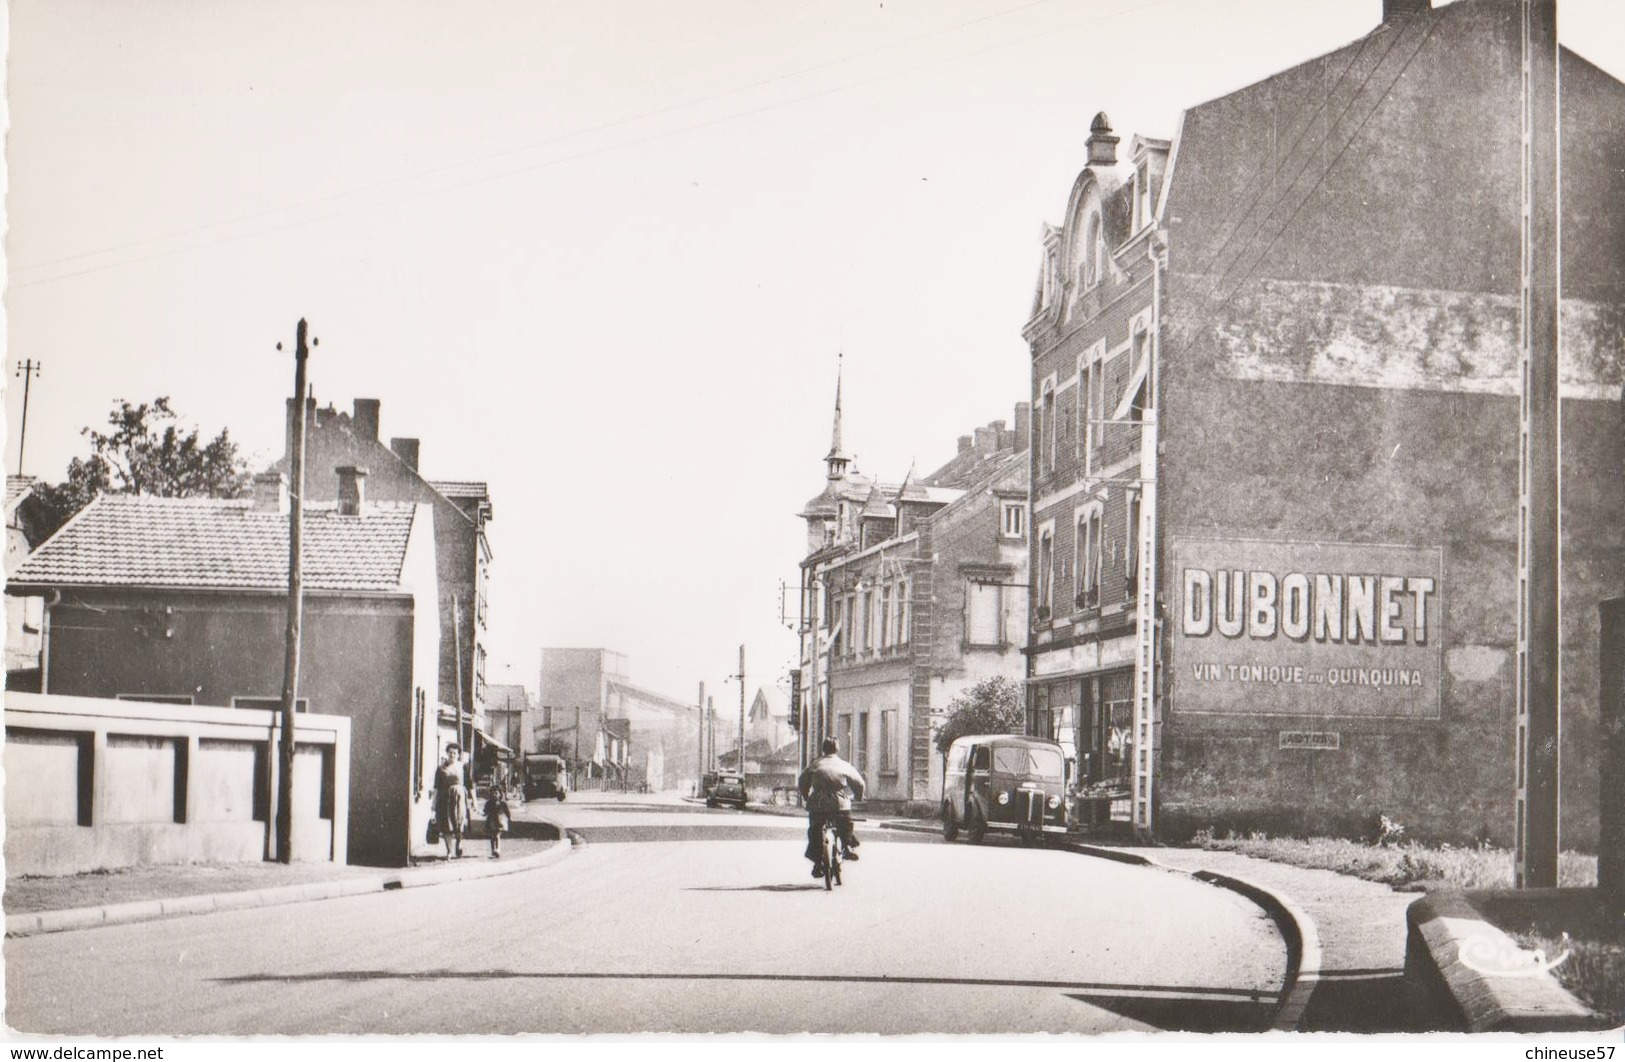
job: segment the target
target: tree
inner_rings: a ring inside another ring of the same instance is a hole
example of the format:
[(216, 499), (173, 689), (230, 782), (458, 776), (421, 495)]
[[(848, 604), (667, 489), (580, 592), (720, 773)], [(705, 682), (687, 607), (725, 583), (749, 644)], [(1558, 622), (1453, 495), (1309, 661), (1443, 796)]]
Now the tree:
[(45, 514), (46, 534), (51, 534), (95, 497), (104, 493), (181, 497), (200, 496), (229, 498), (243, 496), (251, 481), (247, 463), (225, 429), (206, 443), (197, 429), (184, 429), (165, 395), (135, 406), (122, 398), (108, 416), (106, 432), (87, 427), (81, 430), (90, 440), (92, 453), (87, 457), (72, 459), (63, 483), (35, 485)]
[(964, 735), (998, 733), (1023, 733), (1025, 728), (1023, 687), (1006, 676), (995, 676), (979, 682), (964, 691), (950, 703), (948, 717), (937, 733), (935, 741), (939, 751), (945, 755), (954, 740)]

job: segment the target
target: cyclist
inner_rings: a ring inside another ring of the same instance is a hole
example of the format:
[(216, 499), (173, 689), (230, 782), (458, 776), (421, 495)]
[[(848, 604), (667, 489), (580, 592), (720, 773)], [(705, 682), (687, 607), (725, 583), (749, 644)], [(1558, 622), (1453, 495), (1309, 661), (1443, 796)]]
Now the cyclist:
[(821, 746), (822, 755), (811, 763), (800, 775), (798, 786), (809, 813), (808, 838), (805, 856), (813, 862), (813, 877), (821, 876), (822, 830), (825, 820), (834, 820), (841, 840), (843, 858), (855, 861), (859, 858), (854, 850), (860, 843), (854, 835), (850, 813), (853, 799), (862, 799), (865, 789), (863, 777), (855, 767), (837, 755), (838, 745), (834, 739), (825, 739)]

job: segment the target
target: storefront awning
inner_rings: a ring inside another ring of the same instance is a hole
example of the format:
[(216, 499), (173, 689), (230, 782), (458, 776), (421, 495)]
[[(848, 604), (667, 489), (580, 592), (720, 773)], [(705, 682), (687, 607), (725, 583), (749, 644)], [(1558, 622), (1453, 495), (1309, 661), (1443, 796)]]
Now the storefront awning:
[(491, 735), (483, 731), (475, 731), (475, 737), (477, 743), (481, 742), (497, 750), (510, 756), (512, 755), (512, 749)]

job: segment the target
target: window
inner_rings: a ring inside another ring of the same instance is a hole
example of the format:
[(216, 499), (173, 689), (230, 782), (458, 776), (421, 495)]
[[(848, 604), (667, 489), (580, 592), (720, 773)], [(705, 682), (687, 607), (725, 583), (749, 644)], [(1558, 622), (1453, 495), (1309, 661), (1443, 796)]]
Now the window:
[(855, 655), (857, 648), (858, 633), (855, 628), (856, 611), (854, 595), (848, 595), (843, 599), (842, 612), (842, 655), (848, 657)]
[(1099, 587), (1101, 571), (1101, 509), (1097, 503), (1080, 512), (1076, 540), (1077, 593), (1075, 603), (1078, 608), (1093, 608), (1099, 605)]
[(886, 583), (881, 586), (880, 595), (879, 624), (880, 625), (879, 646), (881, 652), (886, 652), (891, 648), (894, 631), (892, 616), (891, 596), (892, 590), (890, 583)]
[(1056, 466), (1056, 437), (1055, 408), (1056, 398), (1053, 385), (1048, 385), (1044, 392), (1041, 407), (1041, 418), (1042, 428), (1041, 443), (1042, 449), (1041, 470), (1045, 472), (1053, 472)]
[(872, 647), (871, 615), (872, 611), (872, 593), (866, 589), (859, 597), (859, 613), (857, 619), (857, 629), (858, 637), (854, 641), (854, 649), (860, 654), (868, 653)]
[(125, 694), (121, 693), (115, 695), (115, 700), (149, 703), (183, 705), (190, 705), (194, 703), (192, 695)]
[(1135, 227), (1136, 231), (1152, 223), (1154, 206), (1148, 162), (1142, 161), (1137, 168), (1135, 183)]
[(882, 772), (895, 772), (897, 765), (896, 748), (895, 750), (897, 728), (896, 724), (897, 710), (891, 709), (880, 712), (880, 768)]
[(1006, 501), (1002, 503), (1001, 533), (1004, 537), (1019, 538), (1024, 536), (1025, 530), (1025, 506), (1022, 501)]
[(1053, 531), (1046, 527), (1040, 534), (1038, 553), (1038, 583), (1036, 603), (1038, 620), (1042, 622), (1048, 620), (1051, 614), (1053, 574)]
[(994, 583), (973, 579), (967, 579), (965, 595), (964, 636), (966, 645), (973, 647), (1001, 647), (1003, 640), (1000, 587)]
[(1137, 592), (1141, 514), (1140, 496), (1138, 491), (1129, 493), (1127, 503), (1127, 514), (1125, 532), (1125, 596), (1131, 600)]
[(907, 645), (911, 639), (911, 603), (909, 596), (911, 585), (907, 580), (899, 580), (898, 587), (898, 608), (899, 616), (897, 629), (899, 645)]
[(1086, 223), (1083, 250), (1082, 277), (1084, 290), (1092, 289), (1100, 282), (1104, 255), (1104, 232), (1100, 213), (1092, 210)]
[(870, 713), (865, 711), (857, 714), (856, 719), (856, 759), (853, 761), (860, 773), (866, 774), (870, 771), (868, 737)]

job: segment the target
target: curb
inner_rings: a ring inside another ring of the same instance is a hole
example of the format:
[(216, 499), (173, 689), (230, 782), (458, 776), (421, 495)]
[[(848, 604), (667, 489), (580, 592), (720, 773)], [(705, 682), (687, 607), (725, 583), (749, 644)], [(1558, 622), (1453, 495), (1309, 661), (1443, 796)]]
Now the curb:
[[(1062, 840), (1050, 842), (1050, 847), (1082, 855), (1189, 876), (1202, 882), (1236, 892), (1261, 908), (1276, 925), (1287, 947), (1287, 970), (1270, 1031), (1299, 1031), (1313, 993), (1319, 985), (1323, 956), (1316, 924), (1311, 916), (1287, 896), (1271, 889), (1227, 875), (1207, 870), (1188, 871), (1166, 865), (1144, 855), (1104, 846)], [(881, 828), (901, 831), (938, 834), (940, 830), (919, 823), (895, 821), (880, 823)]]
[(505, 863), (490, 861), (450, 867), (422, 867), (382, 873), (375, 877), (360, 877), (249, 890), (7, 915), (5, 937), (13, 938), (249, 908), (259, 908), (411, 888), (416, 888), (516, 873), (546, 866), (570, 854), (572, 846), (568, 837), (562, 837), (546, 850)]
[(1502, 975), (1490, 974), (1473, 962), (1523, 954), (1503, 931), (1485, 919), (1465, 893), (1454, 890), (1424, 896), (1407, 907), (1406, 979), (1430, 1009), (1455, 1022), (1466, 1032), (1596, 1032), (1607, 1024), (1560, 985), (1549, 972), (1515, 968)]

